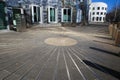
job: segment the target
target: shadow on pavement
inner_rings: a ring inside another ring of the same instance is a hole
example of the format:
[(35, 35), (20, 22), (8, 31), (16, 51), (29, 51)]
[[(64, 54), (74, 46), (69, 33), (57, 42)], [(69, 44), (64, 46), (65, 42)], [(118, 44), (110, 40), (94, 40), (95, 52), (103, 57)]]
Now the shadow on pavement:
[(107, 44), (114, 46), (115, 46), (115, 45), (111, 43), (105, 42), (94, 40), (92, 41), (97, 42)]
[(120, 57), (118, 53), (116, 53), (105, 50), (94, 47), (88, 47), (91, 49), (105, 53), (119, 57)]
[(100, 65), (96, 63), (93, 63), (87, 60), (83, 60), (84, 63), (89, 66), (101, 71), (114, 77), (118, 79), (120, 79), (120, 72), (113, 70), (104, 66)]
[(103, 39), (112, 40), (114, 40), (112, 38), (100, 36), (93, 36), (95, 37)]

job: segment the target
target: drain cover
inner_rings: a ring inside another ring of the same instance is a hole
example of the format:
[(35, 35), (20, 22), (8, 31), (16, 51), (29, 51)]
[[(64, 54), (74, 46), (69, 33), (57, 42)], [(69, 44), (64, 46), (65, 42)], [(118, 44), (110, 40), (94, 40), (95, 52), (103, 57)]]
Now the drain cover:
[(77, 44), (77, 41), (71, 38), (59, 37), (55, 37), (57, 38), (49, 38), (45, 40), (45, 43), (50, 45), (59, 46), (71, 46)]

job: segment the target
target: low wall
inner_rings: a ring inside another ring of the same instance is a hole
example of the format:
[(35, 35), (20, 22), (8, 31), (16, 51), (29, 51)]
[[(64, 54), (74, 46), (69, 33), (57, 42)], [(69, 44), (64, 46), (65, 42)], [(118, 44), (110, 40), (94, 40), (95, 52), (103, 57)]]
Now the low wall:
[(112, 37), (112, 38), (114, 41), (116, 46), (120, 46), (120, 22), (116, 23), (109, 24), (109, 33)]

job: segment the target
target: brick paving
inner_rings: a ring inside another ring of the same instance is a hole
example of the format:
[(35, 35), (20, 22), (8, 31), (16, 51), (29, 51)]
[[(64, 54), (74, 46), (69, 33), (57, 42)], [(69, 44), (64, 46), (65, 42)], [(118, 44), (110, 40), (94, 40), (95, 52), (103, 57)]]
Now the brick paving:
[[(114, 42), (113, 41), (109, 35), (107, 29), (107, 27), (102, 25), (102, 26), (91, 25), (91, 26), (72, 28), (74, 27), (34, 27), (30, 29), (29, 29), (25, 32), (19, 33), (21, 32), (8, 32), (0, 34), (0, 80), (120, 80), (120, 58), (118, 54), (119, 50), (120, 52), (120, 47), (118, 47), (114, 46)], [(69, 38), (73, 39), (77, 41), (77, 45), (67, 46), (57, 46), (46, 44), (44, 41), (49, 38), (55, 38), (57, 37), (62, 37)]]

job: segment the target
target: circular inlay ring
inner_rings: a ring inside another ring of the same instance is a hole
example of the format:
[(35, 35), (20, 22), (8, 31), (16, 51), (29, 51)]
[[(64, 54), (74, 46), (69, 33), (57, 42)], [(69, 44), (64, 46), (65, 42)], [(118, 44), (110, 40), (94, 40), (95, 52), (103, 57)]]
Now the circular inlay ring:
[(46, 44), (57, 46), (71, 46), (77, 44), (77, 41), (71, 38), (61, 37), (58, 37), (54, 38), (49, 38), (44, 41)]

